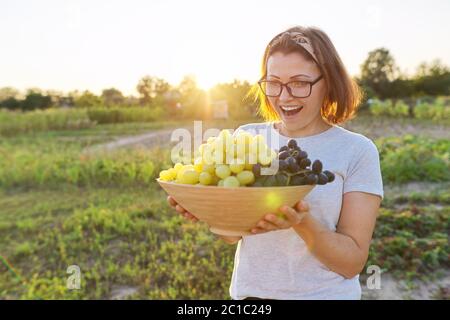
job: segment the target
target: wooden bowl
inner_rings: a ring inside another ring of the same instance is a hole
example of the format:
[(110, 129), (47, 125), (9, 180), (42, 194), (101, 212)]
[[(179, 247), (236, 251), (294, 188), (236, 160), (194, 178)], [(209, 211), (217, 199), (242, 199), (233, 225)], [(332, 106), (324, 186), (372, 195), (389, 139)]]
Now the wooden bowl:
[(210, 226), (210, 231), (216, 234), (227, 236), (239, 236), (251, 234), (250, 231), (267, 213), (277, 213), (278, 208), (285, 204), (292, 207), (299, 201), (303, 199), (314, 187), (313, 185), (277, 187), (243, 187), (231, 188), (211, 186), (180, 184), (172, 182), (167, 182), (157, 179), (160, 186), (184, 208), (194, 215), (200, 220), (205, 222)]

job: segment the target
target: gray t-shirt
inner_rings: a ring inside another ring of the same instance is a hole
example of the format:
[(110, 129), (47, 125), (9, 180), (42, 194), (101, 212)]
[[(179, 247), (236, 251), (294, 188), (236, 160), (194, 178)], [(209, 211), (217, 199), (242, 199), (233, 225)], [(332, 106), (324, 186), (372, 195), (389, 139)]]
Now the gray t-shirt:
[[(244, 236), (239, 242), (235, 256), (234, 267), (230, 289), (230, 294), (233, 299), (242, 299), (249, 297), (280, 299), (361, 299), (359, 275), (349, 280), (330, 270), (309, 252), (304, 241), (292, 228), (257, 235)], [(334, 171), (336, 178), (332, 183), (317, 186), (304, 198), (310, 207), (310, 213), (329, 229), (335, 231), (339, 220), (342, 204), (343, 194), (352, 191), (358, 191), (374, 194), (383, 198), (383, 189), (378, 150), (372, 141), (360, 134), (355, 133), (338, 126), (334, 126), (320, 134), (295, 139), (300, 147), (307, 152), (311, 160), (320, 159), (325, 170)], [(276, 150), (285, 145), (290, 138), (281, 135), (274, 129), (273, 122), (246, 124), (238, 128), (235, 133), (244, 130), (254, 135), (259, 134), (263, 135), (270, 146)]]

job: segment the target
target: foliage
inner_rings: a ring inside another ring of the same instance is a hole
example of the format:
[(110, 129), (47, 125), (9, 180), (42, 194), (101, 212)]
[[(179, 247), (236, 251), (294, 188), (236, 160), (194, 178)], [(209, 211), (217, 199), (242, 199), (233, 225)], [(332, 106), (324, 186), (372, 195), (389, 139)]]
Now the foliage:
[(383, 180), (387, 182), (402, 183), (410, 181), (450, 181), (450, 141), (446, 139), (432, 139), (415, 136), (407, 135), (402, 137), (381, 138), (375, 141), (380, 153), (381, 169), (383, 176)]

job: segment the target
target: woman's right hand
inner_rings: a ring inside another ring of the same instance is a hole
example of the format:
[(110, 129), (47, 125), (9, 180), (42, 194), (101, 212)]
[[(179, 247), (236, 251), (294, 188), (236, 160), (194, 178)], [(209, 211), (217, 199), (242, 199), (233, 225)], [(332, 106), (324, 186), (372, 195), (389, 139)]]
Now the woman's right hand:
[(172, 207), (184, 217), (189, 220), (193, 222), (197, 222), (199, 220), (191, 213), (190, 213), (185, 209), (178, 204), (173, 197), (169, 196), (167, 197), (167, 201), (171, 207)]

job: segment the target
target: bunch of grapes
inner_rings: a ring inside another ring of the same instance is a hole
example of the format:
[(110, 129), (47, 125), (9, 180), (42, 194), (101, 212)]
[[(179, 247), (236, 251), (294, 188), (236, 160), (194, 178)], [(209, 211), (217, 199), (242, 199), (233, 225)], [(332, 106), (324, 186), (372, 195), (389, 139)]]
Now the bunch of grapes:
[(269, 186), (282, 186), (305, 185), (324, 185), (335, 180), (335, 175), (328, 170), (322, 171), (323, 167), (322, 162), (318, 160), (311, 162), (306, 151), (302, 150), (294, 139), (290, 139), (286, 145), (281, 147), (277, 157), (274, 161), (278, 161), (278, 165), (279, 169), (277, 173), (273, 175), (261, 175), (261, 165), (257, 164), (253, 166), (253, 172), (256, 178), (252, 186), (256, 187)]
[(236, 187), (240, 187), (251, 186), (255, 181), (255, 176), (253, 171), (254, 165), (265, 166), (269, 166), (277, 157), (277, 153), (268, 147), (263, 136), (259, 135), (252, 136), (250, 133), (243, 131), (239, 132), (236, 136), (232, 136), (228, 130), (222, 130), (217, 137), (210, 137), (205, 143), (200, 146), (193, 159), (185, 159), (185, 164), (179, 162), (172, 168), (167, 169), (160, 172), (159, 178), (164, 181), (172, 181), (176, 183), (211, 186)]
[[(283, 186), (324, 184), (332, 182), (336, 176), (328, 170), (322, 171), (322, 164), (320, 160), (315, 160), (312, 164), (306, 152), (299, 147), (294, 139), (290, 139), (286, 146), (281, 147), (278, 153), (268, 147), (262, 135), (252, 135), (244, 131), (233, 137), (228, 130), (222, 130), (218, 136), (209, 138), (206, 143), (202, 144), (192, 159), (186, 159), (184, 164), (180, 162), (176, 163), (174, 167), (160, 172), (159, 178), (164, 181), (171, 181), (176, 183), (208, 186), (241, 187)], [(274, 161), (278, 162), (278, 171), (273, 174), (261, 174), (263, 168), (271, 168)]]

